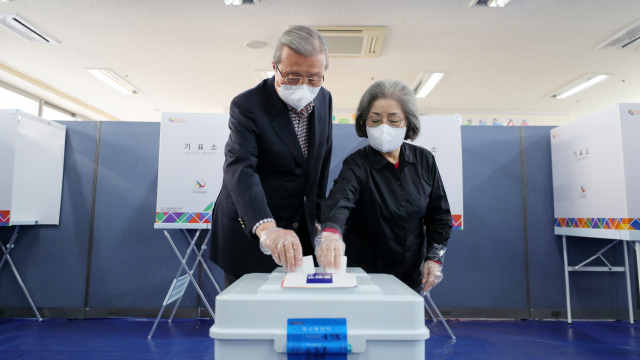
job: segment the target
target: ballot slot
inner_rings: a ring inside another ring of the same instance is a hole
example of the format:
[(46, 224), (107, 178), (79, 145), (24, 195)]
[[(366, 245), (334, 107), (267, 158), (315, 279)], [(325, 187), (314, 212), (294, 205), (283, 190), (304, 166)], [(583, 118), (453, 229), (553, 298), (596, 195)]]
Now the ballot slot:
[[(384, 291), (374, 283), (369, 275), (360, 268), (346, 268), (346, 274), (351, 274), (356, 277), (357, 287), (351, 288), (335, 288), (331, 289), (323, 288), (283, 288), (282, 283), (286, 273), (283, 268), (276, 268), (267, 278), (263, 285), (257, 289), (257, 295), (279, 295), (286, 294), (300, 296), (317, 297), (348, 296), (352, 296), (360, 294), (368, 296), (382, 296)], [(323, 270), (319, 267), (314, 269), (317, 274)]]
[(284, 276), (282, 284), (282, 288), (324, 288), (328, 289), (349, 288), (353, 288), (357, 287), (357, 280), (355, 275), (343, 273), (313, 273), (309, 274), (301, 273), (289, 273)]

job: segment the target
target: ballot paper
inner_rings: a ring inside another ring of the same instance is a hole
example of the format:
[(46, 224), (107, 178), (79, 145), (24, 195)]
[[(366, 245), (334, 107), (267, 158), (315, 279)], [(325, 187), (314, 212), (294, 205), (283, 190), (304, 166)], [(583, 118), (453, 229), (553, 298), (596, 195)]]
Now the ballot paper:
[(314, 256), (311, 255), (303, 257), (303, 263), (301, 267), (297, 267), (293, 273), (311, 274), (315, 273), (315, 269), (314, 264), (313, 257)]
[[(315, 269), (312, 255), (303, 257), (303, 264), (301, 267), (297, 267), (293, 273), (297, 273), (312, 274), (316, 272)], [(325, 269), (321, 266), (321, 273), (346, 273), (347, 261), (347, 257), (343, 256), (341, 259), (341, 264), (340, 269)]]
[(319, 273), (309, 274), (299, 273), (287, 273), (284, 278), (281, 286), (284, 288), (350, 288), (357, 287), (356, 275), (353, 273), (343, 273), (339, 274)]
[(339, 274), (346, 273), (347, 262), (347, 258), (346, 256), (342, 256), (341, 260), (341, 264), (340, 269), (324, 269), (324, 267), (322, 267), (322, 272), (325, 273), (331, 273), (336, 274), (341, 273)]

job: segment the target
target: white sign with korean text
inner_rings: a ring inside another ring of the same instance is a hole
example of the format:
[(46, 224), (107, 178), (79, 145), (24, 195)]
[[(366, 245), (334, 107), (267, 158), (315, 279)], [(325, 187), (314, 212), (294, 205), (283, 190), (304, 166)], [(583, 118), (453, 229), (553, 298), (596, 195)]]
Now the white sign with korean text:
[(228, 114), (180, 113), (163, 113), (161, 123), (156, 214), (155, 228), (165, 229), (176, 228), (187, 229), (210, 228), (212, 209), (222, 186), (224, 157), (224, 147), (229, 137)]

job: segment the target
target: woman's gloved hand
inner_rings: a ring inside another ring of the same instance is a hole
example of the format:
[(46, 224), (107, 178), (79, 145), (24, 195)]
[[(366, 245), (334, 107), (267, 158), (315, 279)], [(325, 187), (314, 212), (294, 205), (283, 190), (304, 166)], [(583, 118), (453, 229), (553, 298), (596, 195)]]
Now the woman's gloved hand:
[(315, 238), (315, 252), (318, 263), (325, 269), (332, 269), (339, 270), (341, 266), (341, 261), (345, 251), (346, 246), (340, 234), (329, 232), (323, 232)]
[(267, 255), (271, 255), (276, 263), (283, 266), (285, 270), (291, 272), (295, 271), (295, 268), (302, 266), (302, 247), (298, 237), (295, 232), (276, 227), (272, 227), (263, 231), (260, 235), (260, 249)]
[(441, 281), (443, 277), (442, 265), (434, 261), (427, 260), (423, 265), (421, 270), (422, 274), (422, 284), (423, 288), (422, 292), (427, 293)]

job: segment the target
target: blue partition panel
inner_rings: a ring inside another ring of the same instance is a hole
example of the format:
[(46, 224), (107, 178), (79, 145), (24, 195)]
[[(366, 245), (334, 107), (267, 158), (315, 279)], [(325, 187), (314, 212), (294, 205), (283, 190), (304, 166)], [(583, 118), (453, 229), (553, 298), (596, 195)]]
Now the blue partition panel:
[[(524, 127), (524, 134), (526, 174), (527, 214), (530, 272), (531, 305), (533, 309), (562, 309), (566, 308), (565, 283), (563, 261), (562, 237), (553, 234), (554, 218), (550, 133), (552, 127)], [(627, 309), (626, 281), (624, 273), (590, 272), (570, 272), (572, 306), (576, 309)], [(594, 255), (597, 251), (609, 244), (609, 240), (567, 237), (569, 266), (575, 266)], [(603, 255), (613, 266), (624, 266), (624, 261), (622, 245), (617, 245)], [(636, 304), (636, 287), (635, 273), (632, 268), (631, 275), (633, 300)], [(605, 265), (603, 261), (597, 260), (588, 265)], [(634, 262), (630, 258), (630, 266), (634, 266)]]
[(463, 126), (462, 133), (464, 212), (464, 230), (452, 232), (444, 264), (444, 279), (432, 293), (435, 302), (445, 308), (487, 308), (514, 309), (527, 307), (523, 209), (521, 177), (521, 158), (519, 129), (512, 127), (477, 127)]
[(333, 147), (331, 163), (327, 189), (327, 196), (332, 186), (334, 181), (338, 176), (344, 160), (348, 156), (357, 150), (369, 144), (368, 139), (358, 137), (355, 130), (355, 125), (351, 124), (334, 124), (333, 129)]
[[(97, 187), (89, 304), (89, 308), (141, 308), (160, 307), (179, 267), (179, 262), (162, 230), (154, 230), (156, 198), (160, 123), (126, 122), (103, 122), (100, 140), (99, 169)], [(187, 239), (177, 230), (171, 230), (170, 234), (183, 255), (188, 247)], [(190, 286), (182, 302), (182, 307), (196, 307), (196, 291)]]
[[(82, 308), (84, 303), (87, 260), (87, 253), (90, 222), (97, 126), (95, 122), (59, 121), (67, 127), (60, 222), (59, 226), (22, 226), (14, 248), (10, 253), (18, 271), (37, 307), (60, 308)], [(18, 284), (8, 264), (6, 262), (0, 270), (0, 307), (30, 307)], [(13, 232), (14, 227), (0, 229), (0, 238), (6, 246)]]
[[(38, 307), (84, 310), (86, 278), (89, 273), (89, 309), (160, 308), (179, 266), (177, 258), (162, 230), (154, 230), (160, 123), (103, 122), (101, 126), (93, 237), (90, 241), (91, 210), (97, 122), (62, 122), (68, 126), (60, 226), (24, 226), (12, 254), (21, 275)], [(462, 130), (465, 230), (453, 231), (444, 263), (444, 280), (431, 293), (440, 308), (464, 310), (464, 314), (506, 314), (492, 309), (506, 309), (509, 314), (523, 314), (527, 309), (527, 274), (525, 253), (529, 254), (530, 305), (532, 310), (564, 309), (565, 303), (561, 237), (553, 236), (553, 205), (549, 127), (517, 127), (463, 126)], [(572, 304), (575, 309), (617, 310), (626, 309), (626, 291), (623, 273), (571, 273)], [(354, 125), (340, 124), (333, 127), (334, 144), (329, 183), (329, 191), (347, 156), (369, 142), (356, 136)], [(0, 316), (4, 308), (28, 308), (28, 304), (6, 263), (0, 271)], [(569, 261), (574, 266), (608, 243), (600, 239), (569, 238)], [(205, 295), (213, 307), (217, 293), (205, 272), (200, 269), (193, 274), (200, 280)], [(181, 304), (182, 308), (203, 307), (191, 285)], [(525, 216), (523, 199), (521, 129), (524, 148), (524, 165), (526, 176), (526, 236), (529, 246), (525, 249)], [(205, 261), (223, 290), (224, 274), (207, 256), (209, 250), (205, 250)], [(184, 254), (189, 245), (180, 230), (170, 230), (180, 252)], [(616, 246), (607, 258), (616, 266), (624, 265), (621, 246)], [(0, 239), (6, 244), (13, 228), (0, 228)], [(634, 308), (637, 306), (636, 279), (632, 270)], [(125, 313), (137, 316), (136, 309)]]

